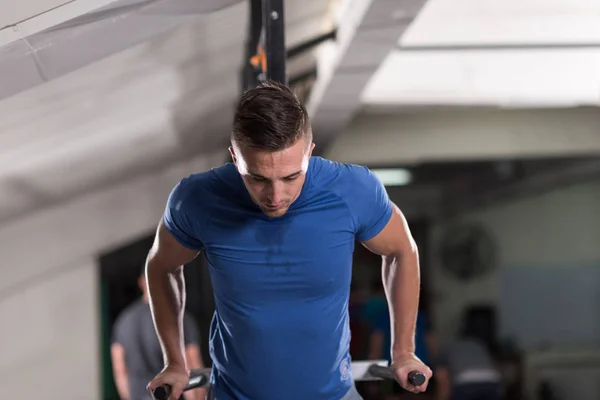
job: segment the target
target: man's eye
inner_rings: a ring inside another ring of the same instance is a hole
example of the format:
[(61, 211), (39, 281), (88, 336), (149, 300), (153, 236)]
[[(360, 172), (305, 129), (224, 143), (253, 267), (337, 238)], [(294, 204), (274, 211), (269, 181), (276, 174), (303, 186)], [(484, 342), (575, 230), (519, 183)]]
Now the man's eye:
[(292, 176), (294, 177), (290, 177), (284, 178), (284, 180), (289, 182), (292, 181), (296, 180), (299, 177), (297, 176)]

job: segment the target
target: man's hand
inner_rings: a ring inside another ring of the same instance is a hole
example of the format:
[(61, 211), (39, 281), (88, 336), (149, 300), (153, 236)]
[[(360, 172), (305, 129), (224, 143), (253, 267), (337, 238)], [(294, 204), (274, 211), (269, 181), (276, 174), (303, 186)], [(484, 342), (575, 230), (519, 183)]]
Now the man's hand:
[(182, 396), (184, 389), (189, 383), (189, 374), (184, 366), (168, 365), (147, 385), (147, 389), (151, 394), (158, 387), (164, 385), (169, 385), (171, 388), (171, 392), (168, 400), (177, 400)]
[(187, 400), (205, 400), (207, 399), (208, 391), (207, 389), (203, 387), (204, 388), (200, 388), (189, 391), (184, 393), (184, 399)]
[[(419, 393), (423, 392), (427, 389), (428, 383), (432, 375), (431, 369), (424, 364), (412, 353), (406, 353), (395, 358), (391, 365), (390, 365), (394, 372), (397, 380), (401, 387), (406, 390), (415, 393)], [(423, 373), (426, 379), (424, 383), (420, 386), (415, 386), (408, 382), (408, 374), (413, 371), (417, 371)]]

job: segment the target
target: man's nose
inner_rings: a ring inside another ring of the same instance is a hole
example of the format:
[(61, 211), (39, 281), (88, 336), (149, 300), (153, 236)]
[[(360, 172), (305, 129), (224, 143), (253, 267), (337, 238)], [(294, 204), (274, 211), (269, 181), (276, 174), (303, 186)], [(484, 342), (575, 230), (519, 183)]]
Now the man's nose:
[(274, 182), (270, 187), (269, 199), (271, 203), (275, 204), (279, 204), (282, 198), (282, 185), (276, 182)]

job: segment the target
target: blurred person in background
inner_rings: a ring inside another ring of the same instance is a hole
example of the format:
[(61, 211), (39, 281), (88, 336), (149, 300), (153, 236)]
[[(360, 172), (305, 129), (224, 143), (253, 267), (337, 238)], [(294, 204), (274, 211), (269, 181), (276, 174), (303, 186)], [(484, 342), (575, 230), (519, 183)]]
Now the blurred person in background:
[[(111, 347), (111, 356), (115, 383), (121, 400), (149, 400), (153, 398), (146, 388), (148, 382), (163, 369), (164, 364), (162, 350), (153, 323), (149, 302), (145, 277), (143, 273), (138, 277), (138, 285), (142, 292), (142, 297), (123, 310), (114, 324)], [(191, 369), (203, 368), (197, 328), (192, 317), (186, 313), (184, 319), (184, 336), (187, 367)], [(206, 389), (202, 388), (185, 393), (181, 400), (204, 400), (206, 396)]]
[[(368, 360), (385, 360), (389, 363), (391, 362), (390, 355), (391, 340), (390, 319), (389, 308), (384, 289), (379, 280), (372, 283), (372, 295), (367, 301), (363, 308), (363, 319), (369, 328), (368, 355)], [(420, 302), (417, 317), (415, 333), (415, 355), (426, 365), (431, 365), (430, 361), (432, 353), (435, 353), (435, 338), (433, 332), (430, 328), (428, 317)], [(394, 399), (399, 398), (398, 394), (403, 392), (400, 387), (394, 384), (394, 390), (379, 383), (369, 389), (372, 396), (379, 396), (384, 394), (376, 394), (383, 385), (384, 387), (385, 399)], [(418, 398), (423, 398), (422, 394)]]
[(366, 300), (368, 296), (368, 290), (358, 286), (354, 280), (351, 284), (349, 306), (350, 331), (351, 331), (350, 353), (354, 359), (365, 359), (367, 355), (368, 327), (362, 315)]
[[(363, 310), (363, 317), (370, 329), (368, 357), (371, 360), (385, 360), (390, 362), (389, 349), (391, 344), (390, 329), (390, 320), (388, 303), (382, 286), (380, 282), (375, 282), (373, 286), (373, 295), (366, 303)], [(415, 355), (428, 366), (431, 353), (435, 351), (435, 338), (433, 332), (430, 328), (428, 317), (424, 309), (420, 307), (417, 316), (415, 336)]]
[(458, 338), (444, 349), (436, 361), (434, 369), (436, 376), (437, 400), (502, 400), (502, 379), (486, 340), (482, 337), (471, 313), (465, 313), (462, 326)]

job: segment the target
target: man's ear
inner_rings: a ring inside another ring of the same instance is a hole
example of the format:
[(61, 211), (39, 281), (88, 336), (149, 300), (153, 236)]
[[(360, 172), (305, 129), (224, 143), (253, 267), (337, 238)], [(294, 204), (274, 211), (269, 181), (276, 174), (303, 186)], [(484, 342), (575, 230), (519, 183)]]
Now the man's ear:
[(229, 149), (228, 147), (233, 163), (237, 165), (236, 159), (235, 152), (233, 148), (233, 146), (229, 146)]

